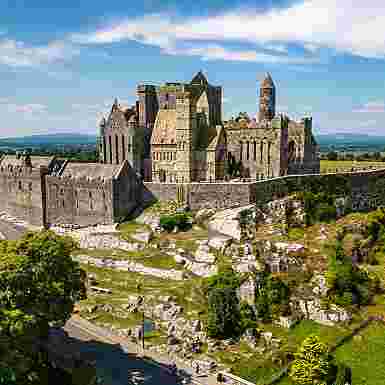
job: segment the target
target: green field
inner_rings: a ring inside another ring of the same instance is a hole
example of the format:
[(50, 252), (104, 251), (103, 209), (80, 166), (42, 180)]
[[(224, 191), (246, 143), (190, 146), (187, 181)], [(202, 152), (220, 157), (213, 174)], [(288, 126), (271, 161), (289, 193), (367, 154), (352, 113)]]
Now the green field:
[(335, 355), (338, 362), (342, 362), (352, 368), (353, 384), (366, 385), (375, 385), (384, 384), (385, 380), (385, 325), (378, 323), (374, 323), (349, 342), (338, 348)]
[(341, 171), (352, 171), (352, 168), (357, 170), (358, 169), (381, 168), (385, 168), (385, 162), (373, 161), (348, 161), (340, 160), (336, 161), (322, 160), (320, 162), (321, 173), (332, 172), (336, 172), (336, 170)]

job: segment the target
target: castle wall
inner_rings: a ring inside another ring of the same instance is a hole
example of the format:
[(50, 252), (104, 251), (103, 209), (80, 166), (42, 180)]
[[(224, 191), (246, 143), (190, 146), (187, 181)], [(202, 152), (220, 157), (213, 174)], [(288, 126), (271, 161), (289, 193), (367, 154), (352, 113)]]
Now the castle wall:
[(114, 222), (118, 222), (126, 218), (128, 214), (132, 212), (142, 202), (143, 186), (141, 180), (136, 175), (135, 171), (129, 167), (128, 163), (124, 163), (119, 173), (118, 177), (112, 180), (112, 213)]
[(104, 181), (82, 178), (60, 177), (48, 175), (46, 178), (47, 202), (47, 222), (50, 224), (77, 224), (82, 226), (86, 226), (96, 224), (109, 224), (113, 223), (113, 189), (111, 180)]
[(358, 211), (368, 210), (385, 204), (385, 169), (381, 170), (333, 174), (325, 174), (291, 175), (249, 183), (231, 183), (227, 182), (199, 183), (186, 183), (182, 184), (170, 183), (145, 183), (145, 188), (158, 200), (179, 200), (183, 196), (183, 202), (189, 205), (192, 210), (198, 210), (202, 208), (212, 208), (221, 209), (251, 204), (251, 203), (264, 204), (272, 200), (280, 198), (297, 191), (329, 192), (338, 196), (351, 198), (353, 210)]
[(43, 226), (45, 223), (45, 202), (46, 196), (45, 189), (44, 178), (48, 171), (47, 167), (23, 167), (15, 166), (11, 168), (0, 166), (0, 192), (1, 196), (0, 203), (0, 211), (3, 211), (12, 216), (25, 220), (31, 224), (37, 226)]

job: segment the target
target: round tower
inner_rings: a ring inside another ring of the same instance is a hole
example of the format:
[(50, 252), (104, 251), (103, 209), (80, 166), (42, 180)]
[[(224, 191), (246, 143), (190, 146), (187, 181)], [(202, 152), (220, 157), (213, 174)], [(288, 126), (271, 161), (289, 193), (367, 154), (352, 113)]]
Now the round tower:
[(270, 74), (268, 72), (260, 85), (259, 106), (259, 121), (271, 121), (275, 116), (275, 107), (276, 101), (275, 90), (275, 86)]

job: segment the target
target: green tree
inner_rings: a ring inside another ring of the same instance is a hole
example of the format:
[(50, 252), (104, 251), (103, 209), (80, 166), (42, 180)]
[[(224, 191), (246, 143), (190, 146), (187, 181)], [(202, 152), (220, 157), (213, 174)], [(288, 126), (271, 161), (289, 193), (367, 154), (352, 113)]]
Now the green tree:
[(335, 161), (338, 160), (338, 153), (334, 151), (332, 151), (328, 153), (327, 156), (327, 160), (331, 161)]
[(330, 362), (327, 356), (327, 348), (325, 344), (323, 344), (317, 336), (311, 335), (304, 340), (299, 350), (295, 355), (295, 359), (290, 368), (289, 376), (294, 383), (298, 385), (316, 385), (325, 384), (328, 378), (331, 367)]
[(240, 306), (237, 294), (237, 290), (240, 284), (238, 275), (231, 269), (227, 269), (224, 271), (220, 272), (214, 276), (209, 278), (207, 282), (208, 306), (208, 313), (207, 332), (210, 337), (223, 339), (238, 336), (241, 330), (240, 319)]
[(49, 366), (44, 358), (34, 351), (35, 339), (47, 337), (49, 326), (62, 326), (72, 314), (74, 303), (85, 296), (85, 273), (71, 257), (71, 253), (76, 246), (70, 238), (58, 236), (49, 230), (35, 233), (28, 233), (19, 241), (0, 241), (0, 367), (13, 368), (18, 384), (39, 384), (49, 370)]

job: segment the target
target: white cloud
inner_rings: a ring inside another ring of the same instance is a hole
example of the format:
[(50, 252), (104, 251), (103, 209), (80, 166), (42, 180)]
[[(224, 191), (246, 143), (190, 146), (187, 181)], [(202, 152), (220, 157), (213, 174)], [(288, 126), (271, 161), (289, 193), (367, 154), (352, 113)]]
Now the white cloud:
[(385, 56), (385, 8), (382, 0), (369, 0), (362, 2), (355, 0), (304, 0), (287, 8), (273, 9), (262, 12), (256, 12), (252, 10), (233, 10), (223, 14), (203, 18), (197, 17), (180, 19), (158, 14), (145, 16), (126, 20), (89, 33), (73, 35), (71, 40), (87, 44), (100, 44), (116, 42), (124, 40), (132, 40), (170, 50), (174, 49), (180, 41), (209, 42), (207, 41), (250, 43), (286, 54), (287, 43), (302, 44), (309, 53), (313, 54), (320, 48), (326, 47), (336, 51), (360, 56), (376, 58)]
[(219, 45), (209, 45), (202, 47), (180, 48), (171, 48), (163, 49), (163, 52), (169, 54), (174, 55), (197, 56), (201, 57), (205, 61), (223, 60), (226, 61), (252, 62), (267, 63), (294, 63), (299, 64), (309, 62), (311, 61), (309, 59), (297, 58), (291, 58), (286, 56), (278, 55), (268, 54), (254, 50), (239, 50), (227, 49)]
[(31, 115), (44, 113), (47, 112), (47, 106), (42, 104), (33, 103), (29, 104), (20, 104), (10, 103), (5, 99), (4, 98), (4, 103), (1, 103), (0, 106), (2, 108), (7, 112), (12, 113), (18, 113)]
[(373, 113), (381, 113), (385, 112), (385, 102), (382, 100), (378, 100), (376, 101), (372, 101), (367, 103), (360, 107), (353, 110), (353, 112)]
[(9, 39), (2, 39), (0, 42), (0, 63), (12, 67), (34, 67), (36, 66), (69, 60), (80, 53), (78, 48), (75, 48), (72, 44), (61, 41), (56, 41), (50, 42), (46, 45), (38, 46), (32, 46), (20, 41)]

